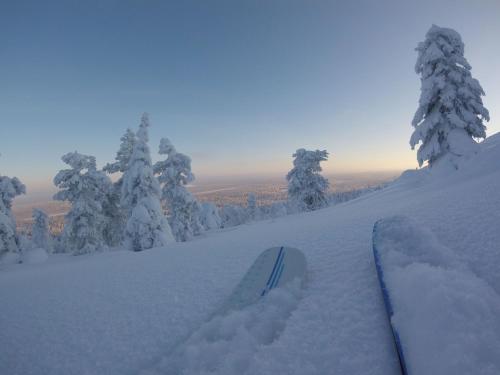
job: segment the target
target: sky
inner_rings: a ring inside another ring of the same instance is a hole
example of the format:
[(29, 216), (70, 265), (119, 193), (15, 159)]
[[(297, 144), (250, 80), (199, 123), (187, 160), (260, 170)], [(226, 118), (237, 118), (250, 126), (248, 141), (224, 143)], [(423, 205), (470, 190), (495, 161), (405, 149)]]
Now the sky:
[(491, 114), (487, 135), (500, 131), (500, 21), (500, 0), (412, 1), (397, 0), (363, 1), (269, 0), (211, 1), (95, 0), (35, 1), (0, 1), (0, 174), (18, 177), (33, 189), (50, 185), (53, 177), (64, 165), (60, 159), (64, 153), (75, 151), (96, 156), (99, 167), (114, 159), (122, 135), (128, 127), (137, 128), (142, 112), (149, 112), (151, 121), (150, 144), (154, 160), (158, 160), (157, 149), (161, 137), (168, 137), (179, 151), (191, 156), (193, 171), (200, 176), (283, 175), (291, 168), (293, 151), (300, 148), (329, 150), (331, 159), (324, 165), (325, 173), (400, 170), (417, 167), (416, 152), (410, 149), (411, 121), (418, 104), (420, 81), (414, 70), (416, 47), (432, 24), (457, 29), (465, 43), (465, 55), (472, 67), (472, 75), (480, 81), (486, 93), (483, 101)]

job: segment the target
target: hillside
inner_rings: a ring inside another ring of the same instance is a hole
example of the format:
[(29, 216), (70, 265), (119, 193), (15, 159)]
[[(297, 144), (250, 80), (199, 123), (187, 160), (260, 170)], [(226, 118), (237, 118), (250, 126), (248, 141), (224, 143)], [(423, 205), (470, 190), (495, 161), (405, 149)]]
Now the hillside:
[[(374, 266), (371, 243), (373, 223), (380, 218), (393, 215), (406, 215), (431, 230), (443, 246), (449, 248), (468, 269), (492, 288), (498, 306), (500, 291), (500, 227), (500, 133), (481, 143), (481, 152), (473, 158), (463, 162), (458, 171), (441, 168), (408, 172), (385, 189), (326, 209), (209, 233), (193, 241), (137, 253), (119, 251), (89, 256), (51, 256), (45, 264), (5, 266), (0, 272), (0, 296), (2, 303), (0, 325), (0, 345), (3, 349), (0, 374), (110, 374), (155, 373), (155, 369), (166, 369), (170, 361), (186, 373), (308, 374), (397, 374), (399, 370)], [(217, 340), (207, 331), (199, 331), (196, 341), (190, 340), (190, 350), (180, 354), (172, 353), (174, 347), (203, 323), (231, 291), (260, 252), (266, 248), (283, 244), (302, 249), (308, 261), (309, 278), (305, 289), (280, 291), (270, 294), (269, 301), (208, 327), (228, 334)], [(485, 354), (484, 363), (491, 361), (490, 373), (499, 373), (492, 356), (500, 356), (498, 345)], [(263, 336), (256, 332), (264, 329), (271, 335)], [(268, 319), (269, 325), (259, 325), (262, 319)], [(224, 354), (226, 363), (216, 362)]]

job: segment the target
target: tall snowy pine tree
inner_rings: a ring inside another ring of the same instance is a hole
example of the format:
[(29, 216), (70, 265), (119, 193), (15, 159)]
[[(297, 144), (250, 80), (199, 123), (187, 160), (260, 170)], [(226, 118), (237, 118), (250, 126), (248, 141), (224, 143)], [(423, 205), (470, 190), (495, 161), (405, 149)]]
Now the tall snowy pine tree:
[(295, 158), (293, 162), (294, 167), (286, 176), (288, 183), (288, 197), (290, 205), (296, 210), (303, 211), (315, 210), (327, 206), (326, 192), (329, 186), (328, 180), (319, 174), (322, 170), (319, 162), (328, 160), (328, 152), (324, 150), (309, 151), (304, 149), (298, 149), (293, 156)]
[(166, 160), (157, 162), (154, 167), (155, 173), (159, 175), (159, 180), (162, 185), (162, 199), (165, 201), (168, 212), (169, 222), (173, 233), (177, 241), (186, 241), (190, 239), (201, 232), (203, 228), (200, 222), (200, 206), (192, 194), (184, 187), (195, 179), (191, 169), (191, 159), (186, 155), (177, 152), (175, 148), (168, 139), (164, 138), (160, 141), (159, 153), (168, 156)]
[(112, 187), (112, 183), (105, 173), (97, 170), (95, 157), (72, 152), (63, 156), (62, 160), (72, 168), (60, 171), (54, 178), (54, 184), (62, 190), (54, 195), (55, 200), (67, 201), (71, 202), (71, 208), (65, 217), (65, 223), (62, 235), (62, 245), (65, 252), (71, 252), (75, 255), (93, 252), (105, 248), (105, 244), (103, 230), (106, 223), (106, 218), (103, 213), (103, 204)]
[(147, 249), (166, 245), (174, 240), (169, 224), (162, 211), (160, 201), (161, 190), (158, 179), (154, 176), (149, 147), (147, 146), (149, 121), (147, 114), (143, 114), (131, 158), (123, 177), (121, 200), (121, 206), (127, 210), (128, 216), (124, 237), (128, 248), (134, 251), (141, 251)]
[(421, 142), (417, 155), (418, 162), (420, 166), (426, 161), (431, 165), (446, 154), (451, 157), (467, 155), (475, 151), (477, 145), (474, 138), (486, 138), (484, 120), (489, 121), (489, 112), (483, 105), (481, 97), (485, 94), (478, 81), (471, 76), (471, 67), (464, 56), (464, 44), (459, 33), (454, 30), (433, 25), (427, 33), (425, 41), (420, 43), (417, 48), (418, 56), (415, 68), (416, 73), (421, 75), (421, 93), (419, 101), (419, 107), (415, 114), (412, 124), (415, 129), (411, 137), (410, 142), (412, 149)]

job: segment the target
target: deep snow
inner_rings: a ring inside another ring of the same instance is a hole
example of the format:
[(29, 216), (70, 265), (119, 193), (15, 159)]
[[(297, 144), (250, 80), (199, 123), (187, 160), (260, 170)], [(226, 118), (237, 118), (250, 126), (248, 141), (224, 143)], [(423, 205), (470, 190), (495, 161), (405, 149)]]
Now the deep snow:
[(470, 271), (467, 266), (457, 259), (452, 251), (441, 244), (432, 232), (404, 216), (396, 216), (379, 220), (374, 230), (374, 243), (378, 253), (379, 263), (394, 314), (391, 321), (399, 336), (407, 370), (411, 374), (465, 375), (469, 374), (496, 375), (500, 368), (500, 299), (493, 289), (482, 279)]
[[(372, 226), (380, 218), (395, 215), (410, 215), (416, 223), (428, 227), (442, 245), (484, 285), (491, 289), (491, 298), (499, 300), (500, 290), (500, 168), (500, 134), (484, 141), (478, 155), (463, 163), (458, 171), (441, 168), (407, 173), (387, 188), (323, 210), (280, 218), (209, 233), (192, 241), (137, 253), (122, 251), (86, 256), (52, 256), (43, 264), (5, 265), (0, 272), (0, 374), (132, 374), (165, 368), (165, 357), (174, 356), (176, 369), (230, 375), (233, 368), (220, 360), (228, 352), (241, 374), (397, 374), (399, 370), (374, 266), (371, 246)], [(287, 300), (282, 309), (271, 303), (256, 305), (242, 314), (234, 314), (212, 325), (205, 322), (230, 293), (262, 250), (284, 244), (301, 249), (306, 256), (309, 269), (307, 285), (296, 300), (293, 291), (273, 291), (268, 298)], [(229, 349), (223, 342), (214, 346), (203, 332), (225, 328), (232, 339)], [(271, 336), (260, 334), (259, 308), (270, 325)], [(176, 352), (176, 347), (192, 333), (196, 333), (188, 339), (194, 349)], [(212, 360), (208, 361), (202, 350), (210, 350)], [(190, 358), (189, 363), (182, 363), (182, 358)]]

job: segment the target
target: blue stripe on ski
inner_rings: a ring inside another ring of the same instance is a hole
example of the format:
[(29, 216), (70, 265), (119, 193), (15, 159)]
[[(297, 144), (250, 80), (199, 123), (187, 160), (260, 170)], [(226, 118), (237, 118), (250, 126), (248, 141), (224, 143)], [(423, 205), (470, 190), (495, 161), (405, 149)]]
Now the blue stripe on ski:
[(280, 268), (278, 274), (277, 278), (274, 284), (271, 288), (271, 289), (277, 287), (278, 284), (285, 265), (286, 264), (282, 263)]
[(272, 271), (266, 284), (266, 286), (261, 293), (261, 297), (265, 295), (267, 291), (272, 278), (273, 278), (275, 272), (280, 259), (281, 255), (283, 251), (283, 247), (281, 247), (279, 253), (277, 257)]
[(392, 332), (397, 351), (400, 366), (402, 375), (408, 375), (407, 367), (401, 342), (397, 329), (393, 326), (392, 322), (392, 318), (394, 313), (393, 308), (388, 290), (385, 282), (384, 273), (382, 267), (380, 258), (380, 254), (376, 246), (375, 242), (375, 238), (377, 223), (376, 223), (373, 229), (372, 244), (373, 242), (373, 251), (375, 263), (377, 274), (383, 297), (384, 303), (391, 327)]
[(277, 277), (281, 268), (283, 264), (283, 261), (285, 254), (286, 253), (282, 253), (280, 258), (278, 264), (275, 274), (268, 289), (273, 289), (276, 284)]

